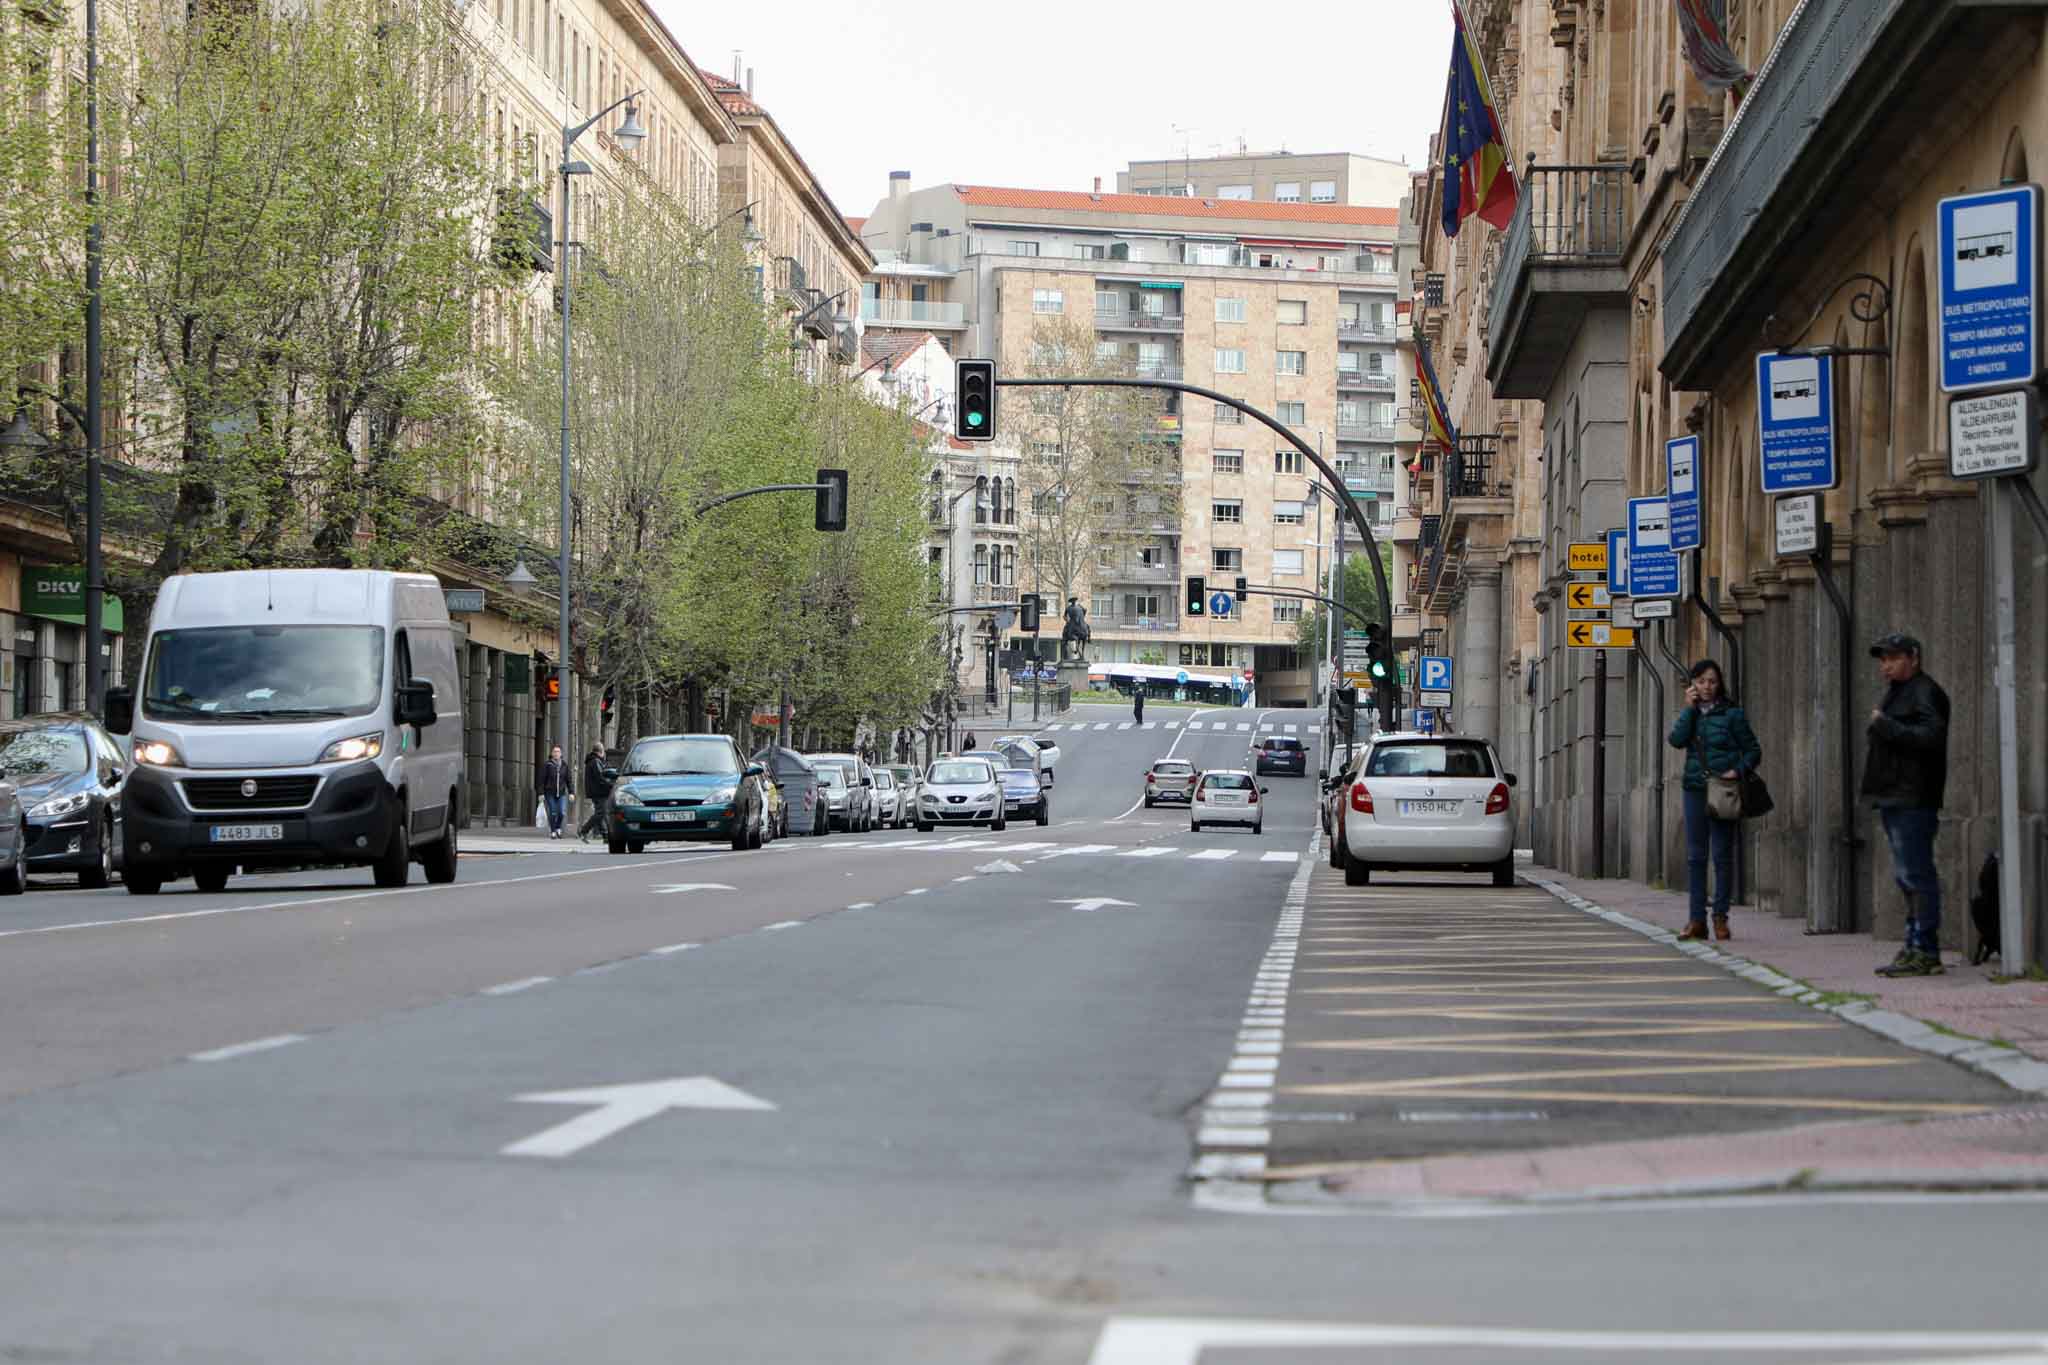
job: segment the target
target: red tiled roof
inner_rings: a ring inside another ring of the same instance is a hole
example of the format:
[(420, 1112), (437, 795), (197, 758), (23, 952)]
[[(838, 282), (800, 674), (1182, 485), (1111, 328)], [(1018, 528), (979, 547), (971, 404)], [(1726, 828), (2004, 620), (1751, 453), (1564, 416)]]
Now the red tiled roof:
[(765, 112), (739, 84), (700, 67), (699, 73), (727, 110), (736, 115), (763, 116)]
[(867, 218), (863, 217), (846, 216), (844, 220), (851, 231), (857, 235), (861, 233)]
[(983, 208), (1007, 208), (1225, 219), (1345, 226), (1395, 227), (1398, 221), (1397, 209), (1327, 204), (1290, 203), (1028, 189), (956, 184), (954, 188), (968, 206)]
[(914, 353), (928, 341), (937, 339), (929, 332), (899, 332), (876, 328), (863, 332), (862, 343), (863, 355), (870, 365), (879, 365), (891, 371), (908, 356)]

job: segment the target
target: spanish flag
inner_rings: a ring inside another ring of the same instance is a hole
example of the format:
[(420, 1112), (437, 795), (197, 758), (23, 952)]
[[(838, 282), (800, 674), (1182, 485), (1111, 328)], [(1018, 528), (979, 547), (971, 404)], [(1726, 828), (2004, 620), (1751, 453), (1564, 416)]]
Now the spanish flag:
[(1457, 438), (1431, 359), (1428, 346), (1418, 335), (1416, 347), (1423, 412), (1424, 441), (1446, 452), (1456, 449)]
[(1440, 140), (1444, 150), (1442, 209), (1444, 232), (1454, 238), (1465, 218), (1475, 215), (1499, 229), (1506, 229), (1512, 220), (1518, 192), (1483, 63), (1476, 43), (1467, 29), (1461, 5), (1452, 0), (1455, 26), (1454, 39)]

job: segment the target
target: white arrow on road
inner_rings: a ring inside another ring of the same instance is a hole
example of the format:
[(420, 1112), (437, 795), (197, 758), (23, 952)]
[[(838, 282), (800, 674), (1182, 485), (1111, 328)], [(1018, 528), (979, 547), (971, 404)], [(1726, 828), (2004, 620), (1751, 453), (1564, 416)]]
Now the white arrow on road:
[(1076, 912), (1093, 912), (1108, 907), (1120, 907), (1135, 908), (1135, 903), (1107, 897), (1056, 900), (1051, 903), (1071, 905)]
[(558, 1158), (570, 1156), (629, 1127), (670, 1109), (774, 1110), (776, 1106), (706, 1075), (566, 1091), (526, 1094), (513, 1097), (520, 1102), (596, 1106), (593, 1111), (502, 1148), (501, 1155)]
[(651, 887), (652, 893), (664, 895), (706, 890), (717, 891), (731, 891), (736, 889), (726, 884), (708, 883), (691, 883), (687, 884), (670, 884)]

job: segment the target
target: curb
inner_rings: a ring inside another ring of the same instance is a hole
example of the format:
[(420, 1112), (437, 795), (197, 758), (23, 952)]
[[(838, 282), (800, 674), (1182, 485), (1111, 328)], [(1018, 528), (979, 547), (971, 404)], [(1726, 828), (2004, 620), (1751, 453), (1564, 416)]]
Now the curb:
[(1608, 909), (1548, 880), (1522, 871), (1521, 878), (1576, 909), (1669, 946), (1692, 957), (1911, 1048), (1946, 1059), (1997, 1080), (2021, 1094), (2048, 1097), (2048, 1064), (2010, 1047), (1941, 1031), (1924, 1021), (1861, 1001), (1827, 1004), (1825, 995), (1767, 966), (1697, 941), (1680, 941), (1672, 931), (1622, 912)]

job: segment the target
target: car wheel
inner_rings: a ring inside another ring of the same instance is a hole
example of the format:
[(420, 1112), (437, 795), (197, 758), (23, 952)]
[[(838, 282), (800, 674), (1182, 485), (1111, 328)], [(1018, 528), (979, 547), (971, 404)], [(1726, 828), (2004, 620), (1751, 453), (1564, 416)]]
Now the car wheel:
[(740, 851), (752, 847), (752, 834), (750, 825), (736, 817), (729, 839), (731, 850)]
[(919, 833), (930, 833), (934, 827), (929, 823), (921, 821), (916, 823), (915, 828)]
[(9, 896), (22, 895), (27, 888), (25, 861), (26, 853), (26, 824), (20, 824), (16, 831), (14, 856), (7, 868), (0, 872), (0, 895)]
[(123, 884), (130, 894), (147, 896), (159, 894), (165, 879), (162, 870), (152, 866), (141, 866), (124, 863), (122, 871)]
[(1495, 887), (1513, 887), (1516, 883), (1513, 856), (1511, 853), (1492, 867), (1492, 882)]
[(443, 837), (424, 851), (420, 860), (428, 882), (432, 884), (449, 884), (457, 880), (459, 857), (457, 825), (454, 805), (451, 800), (445, 820)]
[(111, 815), (100, 824), (98, 855), (95, 865), (80, 874), (79, 883), (82, 888), (91, 889), (105, 888), (110, 884), (112, 872), (113, 827)]
[(646, 844), (646, 840), (629, 840), (626, 845), (627, 851), (633, 854), (640, 854), (645, 850)]
[(193, 869), (193, 879), (198, 890), (208, 894), (215, 894), (225, 890), (231, 876), (231, 868), (226, 865), (204, 865)]
[(1334, 828), (1330, 836), (1328, 859), (1329, 866), (1334, 869), (1341, 869), (1344, 865), (1346, 854), (1345, 838), (1341, 825)]
[(1050, 814), (1048, 801), (1042, 801), (1037, 812), (1035, 823), (1042, 828), (1049, 825)]
[(1148, 809), (1153, 807), (1154, 803), (1153, 799), (1149, 794), (1143, 798), (1143, 807)]
[(1346, 886), (1362, 886), (1370, 883), (1371, 866), (1363, 860), (1347, 856), (1344, 872)]
[(397, 819), (386, 847), (372, 865), (374, 884), (381, 888), (393, 888), (405, 886), (409, 879), (411, 860), (407, 834), (409, 815), (402, 803), (398, 808)]
[(756, 817), (751, 827), (750, 847), (757, 850), (766, 846), (770, 839), (767, 827), (767, 817), (765, 812), (757, 809)]
[(607, 840), (607, 850), (610, 855), (623, 855), (627, 850), (626, 841), (616, 836), (609, 836)]
[(1263, 831), (1263, 820), (1253, 822), (1252, 831), (1255, 835), (1262, 835)]
[(1196, 833), (1201, 832), (1202, 828), (1201, 822), (1191, 819), (1190, 826), (1191, 832)]
[(990, 825), (991, 832), (1005, 832), (1007, 825), (1007, 820), (1005, 816), (998, 816)]

